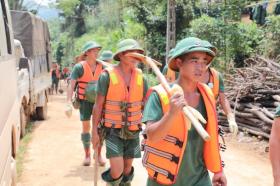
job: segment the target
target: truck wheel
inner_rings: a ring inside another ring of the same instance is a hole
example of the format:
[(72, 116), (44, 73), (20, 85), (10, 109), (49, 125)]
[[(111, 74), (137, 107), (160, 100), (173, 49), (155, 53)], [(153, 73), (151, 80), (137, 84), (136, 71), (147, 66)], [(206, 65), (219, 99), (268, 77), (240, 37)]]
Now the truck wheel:
[(26, 132), (27, 118), (25, 114), (24, 108), (25, 107), (21, 106), (20, 111), (20, 128), (21, 126), (20, 131), (20, 137), (22, 138), (25, 134)]
[(37, 107), (36, 110), (36, 115), (38, 120), (43, 120), (47, 119), (47, 100), (46, 98), (44, 106), (40, 107)]

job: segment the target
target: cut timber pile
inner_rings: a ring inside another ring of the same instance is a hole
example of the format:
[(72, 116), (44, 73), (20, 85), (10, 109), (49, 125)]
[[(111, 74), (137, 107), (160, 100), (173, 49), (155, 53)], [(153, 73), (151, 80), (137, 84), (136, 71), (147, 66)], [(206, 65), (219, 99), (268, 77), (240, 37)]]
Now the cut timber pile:
[[(258, 136), (260, 138), (269, 138), (272, 125), (274, 113), (277, 106), (280, 105), (280, 64), (274, 62), (259, 56), (247, 59), (245, 62), (245, 67), (241, 68), (234, 68), (229, 74), (225, 75), (225, 85), (226, 89), (225, 91), (236, 117), (236, 121), (240, 130), (244, 131), (250, 134)], [(219, 110), (219, 124), (227, 129), (228, 125), (226, 116)]]

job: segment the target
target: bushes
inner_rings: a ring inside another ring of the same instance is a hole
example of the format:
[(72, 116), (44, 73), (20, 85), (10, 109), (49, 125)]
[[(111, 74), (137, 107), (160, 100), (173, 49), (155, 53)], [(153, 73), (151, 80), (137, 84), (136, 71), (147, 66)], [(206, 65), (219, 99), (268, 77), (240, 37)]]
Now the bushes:
[(280, 16), (271, 16), (267, 18), (267, 23), (265, 29), (265, 36), (262, 42), (262, 49), (264, 52), (265, 56), (269, 57), (270, 58), (275, 58), (280, 55)]
[(191, 29), (186, 30), (187, 36), (193, 36), (198, 37), (202, 39), (207, 40), (218, 48), (218, 56), (216, 61), (219, 61), (219, 64), (223, 64), (224, 68), (228, 65), (222, 62), (234, 62), (235, 66), (239, 67), (243, 65), (243, 60), (248, 57), (252, 54), (258, 51), (260, 45), (264, 34), (262, 30), (254, 23), (250, 24), (247, 24), (235, 22), (226, 23), (222, 20), (213, 18), (204, 15), (197, 19), (196, 19), (191, 22)]

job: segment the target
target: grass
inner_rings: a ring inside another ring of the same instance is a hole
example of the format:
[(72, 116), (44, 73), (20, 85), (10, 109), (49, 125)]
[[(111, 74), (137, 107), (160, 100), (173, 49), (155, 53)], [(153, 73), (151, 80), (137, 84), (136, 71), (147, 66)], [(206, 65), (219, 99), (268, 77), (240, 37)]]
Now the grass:
[(32, 133), (34, 126), (35, 125), (32, 122), (28, 123), (25, 136), (20, 140), (20, 143), (18, 151), (16, 156), (16, 160), (17, 176), (18, 180), (21, 176), (23, 171), (24, 158), (28, 148), (27, 147), (32, 138)]

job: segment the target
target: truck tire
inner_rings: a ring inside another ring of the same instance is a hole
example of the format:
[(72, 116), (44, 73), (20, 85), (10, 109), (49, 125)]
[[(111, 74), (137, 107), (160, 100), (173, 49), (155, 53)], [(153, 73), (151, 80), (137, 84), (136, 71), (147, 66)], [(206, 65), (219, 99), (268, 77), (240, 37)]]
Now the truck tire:
[(36, 115), (38, 120), (43, 120), (47, 119), (47, 99), (45, 99), (45, 101), (44, 106), (40, 107), (37, 107), (36, 110)]
[(27, 118), (25, 114), (25, 111), (23, 106), (21, 106), (20, 111), (20, 128), (21, 126), (20, 131), (20, 138), (24, 137), (24, 136), (26, 132)]

